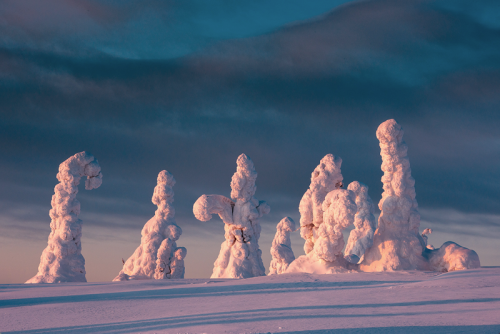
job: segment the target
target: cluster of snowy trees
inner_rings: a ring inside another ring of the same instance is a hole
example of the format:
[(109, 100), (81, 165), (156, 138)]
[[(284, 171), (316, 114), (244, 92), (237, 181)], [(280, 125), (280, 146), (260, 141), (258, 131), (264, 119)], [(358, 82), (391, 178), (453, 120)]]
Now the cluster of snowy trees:
[[(305, 240), (304, 249), (306, 254), (295, 259), (291, 246), (290, 233), (296, 231), (295, 222), (287, 216), (278, 223), (271, 249), (272, 260), (269, 269), (269, 275), (298, 272), (319, 273), (334, 273), (352, 271), (432, 270), (437, 271), (450, 271), (480, 267), (478, 253), (452, 242), (447, 242), (437, 249), (427, 243), (430, 228), (419, 233), (420, 221), (414, 185), (402, 129), (396, 121), (391, 119), (381, 124), (377, 130), (382, 155), (383, 191), (379, 206), (381, 212), (376, 226), (374, 205), (368, 193), (368, 186), (354, 180), (343, 190), (342, 159), (331, 154), (326, 155), (312, 173), (310, 186), (299, 203), (301, 237)], [(220, 216), (225, 228), (225, 240), (221, 245), (220, 253), (214, 264), (212, 278), (245, 278), (266, 275), (258, 242), (261, 231), (259, 219), (271, 211), (268, 204), (255, 198), (257, 173), (250, 158), (242, 153), (237, 160), (237, 169), (231, 180), (231, 199), (221, 195), (202, 195), (193, 205), (194, 216), (201, 221), (209, 221), (214, 213)], [(81, 253), (82, 220), (78, 219), (80, 205), (76, 198), (81, 177), (87, 175), (86, 190), (95, 189), (102, 184), (102, 176), (98, 162), (88, 152), (81, 152), (64, 161), (59, 167), (58, 180), (52, 200), (51, 229), (47, 247), (42, 254), (37, 275), (25, 283), (85, 282), (85, 261)], [(173, 187), (175, 183), (174, 176), (165, 170), (159, 173), (152, 201), (158, 207), (154, 216), (143, 226), (141, 244), (127, 261), (114, 281), (138, 279), (160, 279), (183, 278), (185, 273), (184, 260), (188, 250), (176, 244), (183, 231), (175, 222), (174, 197)], [(354, 225), (345, 244), (343, 231), (351, 225)]]

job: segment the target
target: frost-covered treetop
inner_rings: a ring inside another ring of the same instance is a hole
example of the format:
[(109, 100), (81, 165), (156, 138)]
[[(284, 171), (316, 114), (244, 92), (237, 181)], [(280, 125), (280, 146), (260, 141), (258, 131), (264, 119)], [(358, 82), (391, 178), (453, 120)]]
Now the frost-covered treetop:
[(82, 176), (87, 176), (87, 179), (85, 183), (85, 189), (90, 190), (98, 188), (102, 183), (102, 174), (100, 173), (101, 169), (97, 161), (91, 153), (85, 151), (76, 154), (60, 164), (58, 173), (56, 177), (63, 185), (77, 186), (79, 183)]
[(173, 187), (176, 183), (175, 179), (171, 173), (163, 169), (159, 174), (157, 178), (157, 184), (155, 187), (152, 199), (153, 204), (159, 206), (155, 213), (156, 218), (161, 221), (165, 221), (171, 219), (175, 216), (175, 210), (172, 204), (174, 201), (174, 194)]
[(245, 154), (241, 154), (237, 160), (237, 170), (232, 177), (231, 182), (231, 198), (235, 201), (240, 200), (245, 201), (249, 201), (254, 195), (256, 191), (256, 184), (257, 173), (255, 170), (254, 165), (251, 159)]
[(313, 192), (320, 189), (326, 191), (326, 193), (336, 189), (342, 183), (343, 177), (341, 173), (341, 169), (342, 159), (338, 157), (331, 154), (327, 154), (326, 156), (321, 159), (320, 163), (314, 170), (311, 175), (311, 179), (310, 188)]
[(276, 229), (284, 232), (291, 232), (295, 231), (296, 227), (295, 222), (289, 217), (285, 217), (279, 222)]

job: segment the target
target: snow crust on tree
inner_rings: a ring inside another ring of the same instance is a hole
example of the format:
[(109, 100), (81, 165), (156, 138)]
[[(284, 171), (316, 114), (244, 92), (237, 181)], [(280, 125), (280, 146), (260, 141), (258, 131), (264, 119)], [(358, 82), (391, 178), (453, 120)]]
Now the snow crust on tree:
[(428, 228), (427, 228), (425, 229), (424, 229), (421, 235), (424, 241), (424, 243), (426, 246), (426, 248), (433, 249), (435, 248), (431, 245), (428, 245), (428, 237), (427, 235), (432, 233), (432, 229)]
[(321, 274), (345, 272), (352, 267), (344, 257), (343, 251), (345, 244), (343, 232), (349, 225), (353, 224), (357, 208), (355, 200), (356, 196), (352, 191), (343, 189), (337, 189), (328, 193), (322, 204), (323, 216), (323, 222), (315, 232), (316, 238), (312, 251), (307, 254), (300, 257), (290, 264), (287, 272), (304, 272), (317, 274)]
[(80, 152), (60, 164), (57, 178), (60, 182), (55, 187), (51, 202), (52, 208), (49, 213), (51, 218), (51, 232), (48, 239), (48, 244), (42, 253), (37, 275), (30, 279), (25, 283), (49, 283), (72, 282), (86, 282), (85, 260), (81, 253), (82, 222), (78, 217), (80, 213), (80, 204), (76, 197), (81, 177), (86, 176), (85, 189), (90, 190), (98, 188), (102, 183), (102, 175), (100, 166), (94, 156), (87, 152)]
[(295, 223), (291, 217), (285, 217), (278, 223), (277, 227), (277, 231), (273, 240), (270, 252), (272, 257), (269, 269), (269, 275), (276, 274), (281, 274), (285, 272), (289, 265), (291, 263), (295, 260), (295, 256), (291, 247), (290, 233), (296, 230)]
[(431, 270), (436, 271), (445, 272), (458, 270), (471, 269), (480, 267), (480, 262), (479, 257), (476, 252), (467, 248), (461, 246), (451, 241), (447, 241), (438, 249), (427, 249), (425, 254), (429, 261), (430, 267)]
[(301, 236), (305, 241), (304, 250), (307, 255), (313, 250), (317, 237), (317, 233), (319, 228), (323, 222), (323, 210), (322, 205), (325, 198), (329, 192), (338, 188), (342, 187), (342, 182), (343, 178), (341, 172), (342, 159), (331, 154), (328, 154), (321, 159), (320, 163), (314, 170), (311, 175), (311, 182), (309, 188), (303, 196), (299, 204)]
[(379, 203), (380, 214), (377, 229), (374, 234), (373, 245), (364, 255), (364, 259), (359, 268), (364, 271), (425, 270), (428, 266), (422, 254), (426, 247), (424, 241), (419, 233), (420, 218), (414, 185), (416, 181), (412, 178), (409, 160), (407, 154), (407, 146), (403, 140), (403, 129), (395, 120), (391, 119), (382, 123), (378, 128), (376, 133), (380, 143), (382, 162), (381, 168), (384, 173), (382, 180), (384, 192)]
[(259, 248), (258, 242), (261, 230), (259, 219), (264, 215), (269, 213), (270, 208), (265, 201), (258, 201), (254, 196), (256, 189), (255, 183), (257, 176), (252, 160), (242, 153), (237, 160), (237, 170), (231, 181), (231, 200), (221, 195), (203, 195), (194, 203), (193, 212), (196, 218), (201, 221), (209, 221), (213, 214), (218, 214), (225, 224), (225, 240), (221, 245), (221, 249), (218, 257), (214, 264), (212, 278), (245, 278), (265, 275), (265, 269), (261, 257), (262, 252)]
[(373, 244), (373, 237), (376, 226), (373, 203), (368, 193), (368, 186), (355, 180), (348, 185), (348, 190), (350, 190), (356, 195), (355, 203), (356, 201), (357, 210), (354, 221), (355, 229), (351, 230), (344, 253), (346, 260), (353, 263), (357, 263), (364, 254)]
[(174, 258), (174, 254), (178, 249), (176, 243), (182, 233), (182, 229), (175, 223), (174, 194), (173, 187), (176, 181), (172, 174), (165, 170), (159, 173), (157, 180), (157, 184), (154, 190), (152, 201), (157, 207), (155, 214), (144, 226), (141, 232), (141, 243), (132, 255), (128, 258), (119, 274), (113, 281), (121, 281), (135, 279), (160, 279), (171, 278), (171, 263)]

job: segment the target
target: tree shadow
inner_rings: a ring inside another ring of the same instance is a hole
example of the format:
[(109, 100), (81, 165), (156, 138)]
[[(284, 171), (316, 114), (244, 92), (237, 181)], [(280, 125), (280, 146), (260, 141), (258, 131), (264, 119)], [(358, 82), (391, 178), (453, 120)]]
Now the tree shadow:
[[(61, 332), (82, 333), (94, 332), (107, 333), (130, 333), (140, 331), (149, 331), (175, 329), (196, 326), (226, 325), (257, 322), (297, 320), (353, 318), (381, 318), (405, 316), (416, 316), (442, 314), (452, 314), (456, 317), (458, 313), (470, 311), (465, 307), (460, 311), (454, 310), (428, 311), (424, 309), (420, 311), (384, 313), (326, 314), (313, 314), (302, 311), (313, 310), (318, 312), (336, 309), (357, 309), (361, 312), (363, 308), (372, 308), (441, 305), (449, 304), (472, 303), (499, 302), (500, 298), (483, 298), (479, 299), (464, 299), (394, 303), (378, 304), (355, 304), (288, 307), (209, 313), (132, 321), (117, 322), (113, 323), (63, 327), (45, 329), (27, 330), (12, 333), (57, 333)], [(414, 332), (423, 333), (422, 328), (436, 329), (435, 333), (446, 333), (446, 328), (465, 327), (476, 328), (476, 326), (428, 326), (424, 327), (414, 326), (410, 327), (383, 327), (379, 333), (387, 333), (382, 329), (389, 329), (389, 333), (407, 333), (405, 329), (414, 330)], [(357, 328), (355, 329), (338, 329), (347, 333), (374, 333), (368, 328)], [(288, 333), (332, 333), (333, 329), (321, 331), (301, 331)], [(497, 327), (477, 326), (492, 329)], [(491, 310), (497, 310), (496, 306)], [(479, 333), (484, 331), (476, 331)]]
[(0, 300), (0, 308), (5, 308), (45, 304), (66, 303), (84, 302), (104, 300), (108, 301), (121, 300), (160, 299), (166, 299), (200, 297), (229, 296), (259, 294), (275, 294), (308, 291), (312, 289), (334, 290), (337, 289), (358, 289), (371, 287), (376, 285), (401, 284), (413, 283), (418, 281), (361, 281), (339, 282), (330, 282), (320, 281), (318, 282), (299, 282), (283, 283), (247, 284), (198, 287), (167, 288), (138, 291), (108, 293), (88, 294), (64, 296), (12, 299)]

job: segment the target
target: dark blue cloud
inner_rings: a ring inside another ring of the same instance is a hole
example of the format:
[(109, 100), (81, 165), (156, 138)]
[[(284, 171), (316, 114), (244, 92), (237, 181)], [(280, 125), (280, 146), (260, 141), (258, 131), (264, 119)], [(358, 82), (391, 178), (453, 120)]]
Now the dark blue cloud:
[[(380, 155), (375, 133), (378, 124), (395, 117), (405, 128), (419, 205), (428, 208), (451, 208), (468, 212), (500, 213), (495, 199), (500, 197), (499, 153), (500, 31), (491, 18), (500, 11), (491, 1), (468, 2), (422, 1), (365, 1), (345, 5), (314, 20), (291, 24), (294, 20), (309, 18), (341, 2), (320, 2), (312, 8), (295, 1), (285, 8), (282, 2), (264, 11), (264, 2), (225, 6), (225, 2), (216, 2), (208, 10), (203, 2), (152, 2), (149, 8), (138, 7), (137, 2), (84, 2), (88, 7), (67, 1), (64, 5), (85, 18), (75, 23), (78, 39), (53, 27), (69, 26), (69, 21), (44, 22), (49, 28), (36, 33), (27, 23), (10, 21), (0, 47), (0, 125), (2, 182), (6, 185), (0, 192), (0, 199), (48, 206), (58, 164), (77, 151), (90, 150), (99, 160), (105, 176), (104, 186), (91, 194), (106, 204), (88, 203), (96, 212), (142, 214), (154, 207), (129, 204), (149, 202), (158, 171), (166, 168), (177, 177), (176, 201), (178, 215), (191, 219), (191, 204), (203, 193), (228, 194), (236, 157), (243, 151), (253, 158), (259, 174), (258, 197), (269, 200), (275, 214), (296, 214), (299, 199), (308, 187), (310, 173), (326, 153), (342, 156), (345, 181), (358, 180), (368, 184), (374, 201), (380, 198)], [(26, 194), (21, 186), (29, 185), (41, 190)], [(187, 50), (175, 55), (180, 45)]]

